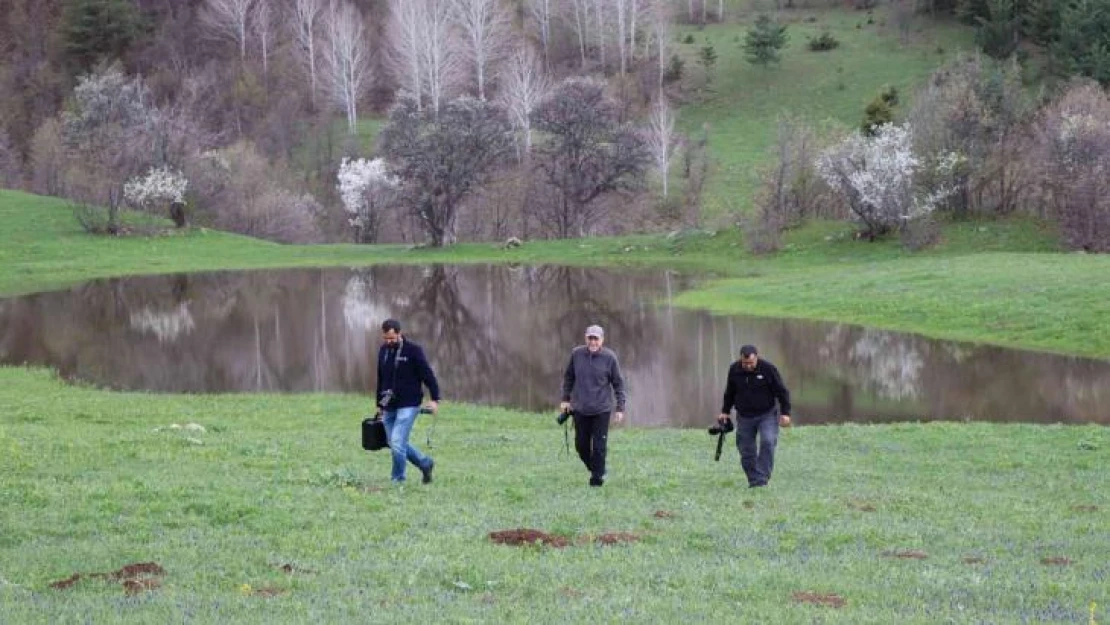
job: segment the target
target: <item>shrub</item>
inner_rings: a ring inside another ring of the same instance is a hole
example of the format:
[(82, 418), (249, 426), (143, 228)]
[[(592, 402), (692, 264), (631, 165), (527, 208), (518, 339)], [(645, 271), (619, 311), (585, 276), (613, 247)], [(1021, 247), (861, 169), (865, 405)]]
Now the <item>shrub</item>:
[(808, 42), (808, 46), (811, 51), (828, 51), (839, 47), (840, 43), (830, 32), (824, 31), (816, 38), (812, 39)]

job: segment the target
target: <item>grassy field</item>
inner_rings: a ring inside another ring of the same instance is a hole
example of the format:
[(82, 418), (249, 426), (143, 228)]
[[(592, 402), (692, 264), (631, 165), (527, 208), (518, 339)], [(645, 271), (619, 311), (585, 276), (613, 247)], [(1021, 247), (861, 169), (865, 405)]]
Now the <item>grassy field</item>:
[[(732, 444), (720, 463), (712, 462), (712, 439), (700, 430), (615, 430), (610, 437), (611, 480), (603, 489), (590, 489), (578, 458), (562, 456), (562, 434), (551, 416), (447, 404), (435, 423), (431, 452), (437, 460), (436, 482), (393, 489), (388, 482), (388, 456), (359, 449), (358, 424), (368, 405), (365, 398), (349, 395), (158, 396), (69, 387), (46, 371), (0, 368), (0, 496), (0, 622), (13, 623), (568, 622), (1083, 623), (1109, 620), (1110, 530), (1105, 468), (1110, 465), (1110, 435), (1105, 428), (926, 424), (797, 428), (782, 435), (775, 478), (767, 490), (747, 490)], [(523, 528), (545, 532), (568, 547), (494, 545), (489, 533)], [(138, 563), (156, 563), (160, 571), (96, 577)], [(432, 422), (423, 416), (413, 440), (424, 447)], [(174, 429), (195, 422), (205, 430)]]

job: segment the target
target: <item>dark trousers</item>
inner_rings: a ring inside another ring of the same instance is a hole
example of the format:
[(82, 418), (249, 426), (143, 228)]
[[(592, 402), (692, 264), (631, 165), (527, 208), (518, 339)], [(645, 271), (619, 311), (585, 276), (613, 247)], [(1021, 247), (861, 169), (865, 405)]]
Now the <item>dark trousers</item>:
[[(766, 485), (770, 480), (774, 462), (774, 454), (779, 432), (778, 409), (773, 409), (769, 412), (753, 417), (738, 417), (737, 422), (736, 438), (741, 460), (741, 464), (750, 485)], [(757, 445), (757, 435), (759, 440)]]
[(605, 467), (607, 447), (607, 440), (610, 418), (609, 412), (599, 414), (589, 415), (574, 414), (575, 438), (575, 448), (580, 458), (591, 473), (592, 478), (601, 480), (605, 473)]

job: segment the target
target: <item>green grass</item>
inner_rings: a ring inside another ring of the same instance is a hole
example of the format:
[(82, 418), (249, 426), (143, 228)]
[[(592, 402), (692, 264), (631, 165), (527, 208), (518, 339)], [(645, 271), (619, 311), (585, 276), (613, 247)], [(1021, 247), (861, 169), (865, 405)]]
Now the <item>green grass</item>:
[[(920, 32), (914, 32), (907, 44), (901, 41), (893, 25), (880, 25), (887, 17), (885, 9), (874, 10), (876, 23), (868, 26), (866, 12), (834, 11), (783, 11), (783, 19), (789, 19), (788, 40), (779, 65), (761, 69), (745, 60), (742, 44), (755, 14), (746, 14), (742, 22), (708, 26), (702, 30), (683, 28), (678, 37), (694, 34), (695, 44), (673, 43), (674, 52), (686, 59), (686, 72), (701, 75), (697, 54), (704, 45), (713, 45), (718, 56), (711, 87), (701, 102), (680, 108), (678, 125), (685, 132), (699, 135), (703, 124), (709, 125), (709, 148), (713, 166), (703, 199), (702, 212), (709, 219), (749, 209), (759, 169), (764, 166), (777, 135), (777, 120), (783, 113), (806, 119), (817, 125), (830, 121), (851, 128), (859, 125), (865, 107), (886, 84), (898, 87), (903, 102), (898, 110), (905, 110), (914, 87), (922, 83), (935, 68), (960, 50), (973, 50), (972, 33), (967, 27), (947, 22), (935, 22), (919, 17)], [(806, 37), (816, 37), (826, 29), (841, 42), (839, 48), (824, 52), (810, 52)]]
[(380, 263), (537, 263), (670, 268), (724, 279), (679, 297), (680, 303), (724, 313), (798, 317), (866, 324), (948, 338), (1106, 358), (1110, 356), (1110, 299), (1105, 296), (1110, 256), (1060, 253), (1052, 231), (1030, 220), (949, 224), (937, 249), (913, 254), (902, 250), (897, 241), (859, 242), (848, 236), (851, 227), (837, 223), (816, 223), (789, 234), (785, 250), (771, 257), (750, 257), (735, 230), (526, 243), (521, 249), (503, 250), (496, 244), (474, 243), (443, 249), (412, 249), (406, 246), (280, 245), (215, 231), (195, 230), (155, 237), (99, 238), (83, 233), (62, 200), (0, 190), (0, 294), (9, 295), (62, 287), (97, 277), (210, 270), (310, 266), (353, 266)]
[[(432, 453), (438, 461), (434, 484), (390, 488), (387, 455), (358, 449), (358, 422), (367, 409), (367, 398), (350, 395), (173, 396), (110, 392), (69, 386), (42, 370), (0, 368), (0, 497), (0, 620), (6, 623), (297, 622), (780, 622), (787, 623), (1086, 622), (1093, 601), (1097, 623), (1107, 619), (1110, 536), (1106, 467), (1110, 465), (1110, 436), (1105, 428), (972, 424), (800, 427), (782, 435), (772, 487), (748, 491), (731, 445), (720, 463), (711, 462), (712, 439), (700, 430), (613, 430), (610, 443), (611, 481), (602, 489), (589, 489), (578, 458), (561, 456), (562, 436), (552, 417), (446, 404), (435, 425)], [(48, 586), (75, 573), (111, 572), (136, 562), (155, 562), (165, 569), (160, 588), (128, 599), (118, 581), (90, 577), (63, 591)], [(491, 531), (530, 527), (572, 539), (568, 548), (497, 546), (486, 537)], [(793, 592), (833, 593), (847, 601), (841, 609), (795, 603)], [(639, 542), (611, 546), (577, 543), (576, 538), (610, 532), (635, 534)], [(422, 416), (413, 440), (423, 447), (431, 421)], [(198, 422), (204, 433), (170, 428)], [(1068, 558), (1069, 565), (1042, 564), (1045, 558)], [(897, 557), (920, 550), (925, 559)]]

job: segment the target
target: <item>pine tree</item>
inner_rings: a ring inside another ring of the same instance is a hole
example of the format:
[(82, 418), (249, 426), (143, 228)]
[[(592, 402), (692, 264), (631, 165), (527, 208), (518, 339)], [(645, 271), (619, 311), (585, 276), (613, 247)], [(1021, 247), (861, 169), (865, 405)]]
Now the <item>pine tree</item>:
[(1024, 16), (1024, 32), (1034, 41), (1042, 45), (1048, 45), (1056, 40), (1060, 25), (1061, 13), (1059, 0), (1028, 0), (1028, 7)]
[(744, 47), (747, 60), (753, 64), (766, 66), (771, 63), (779, 62), (779, 50), (784, 47), (787, 41), (786, 26), (775, 23), (768, 15), (764, 14), (758, 18), (753, 29), (749, 30), (746, 36)]
[(141, 32), (141, 19), (135, 3), (128, 0), (70, 0), (66, 3), (63, 24), (63, 35), (66, 54), (77, 73), (87, 71), (102, 60), (118, 59), (124, 56)]
[(984, 53), (995, 58), (1003, 59), (1008, 57), (1016, 51), (1020, 40), (1021, 14), (1018, 0), (986, 0), (986, 15), (975, 18), (978, 24), (978, 29), (976, 35), (976, 41)]
[(1073, 0), (1062, 9), (1059, 33), (1056, 43), (1053, 47), (1053, 55), (1056, 61), (1071, 74), (1083, 75), (1094, 79), (1104, 86), (1110, 85), (1110, 0)]

